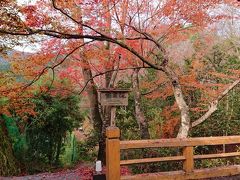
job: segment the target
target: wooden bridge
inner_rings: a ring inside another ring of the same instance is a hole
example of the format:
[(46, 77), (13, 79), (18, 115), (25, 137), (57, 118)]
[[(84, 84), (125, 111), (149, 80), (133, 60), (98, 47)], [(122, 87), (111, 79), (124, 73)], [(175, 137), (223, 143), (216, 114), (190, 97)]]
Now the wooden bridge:
[[(240, 156), (240, 152), (236, 152), (213, 154), (194, 155), (194, 147), (197, 146), (211, 145), (234, 144), (240, 144), (240, 136), (207, 137), (194, 138), (174, 139), (141, 140), (119, 141), (120, 134), (120, 130), (116, 127), (108, 127), (106, 134), (106, 162), (107, 170), (106, 174), (107, 180), (158, 180), (185, 179), (197, 179), (214, 177), (235, 175), (240, 173), (240, 165), (235, 165), (213, 168), (198, 169), (194, 169), (194, 160), (220, 158), (233, 157)], [(170, 161), (183, 161), (183, 169), (178, 171), (173, 171), (154, 173), (150, 173), (133, 175), (121, 176), (120, 173), (120, 165), (127, 165), (144, 163), (157, 162), (168, 162)], [(138, 159), (124, 160), (120, 160), (120, 150), (136, 149), (149, 148), (162, 148), (167, 147), (183, 148), (183, 152), (182, 155), (166, 157), (148, 158)]]

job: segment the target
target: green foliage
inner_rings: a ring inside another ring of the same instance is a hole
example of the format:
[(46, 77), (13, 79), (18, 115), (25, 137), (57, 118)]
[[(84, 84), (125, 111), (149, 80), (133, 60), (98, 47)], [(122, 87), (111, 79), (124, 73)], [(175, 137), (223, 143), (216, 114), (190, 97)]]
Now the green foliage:
[(76, 141), (74, 134), (72, 134), (68, 133), (67, 137), (65, 139), (64, 148), (63, 146), (64, 151), (62, 153), (60, 157), (60, 162), (65, 166), (71, 166), (80, 161), (86, 162), (90, 162), (95, 161), (97, 154), (96, 143), (97, 145), (97, 140), (96, 136), (92, 135), (88, 135), (90, 136), (85, 140), (78, 142), (80, 141)]
[(70, 132), (75, 128), (79, 126), (79, 124), (82, 120), (78, 105), (79, 101), (76, 97), (72, 96), (68, 96), (64, 97), (56, 96), (54, 97), (48, 94), (41, 94), (35, 97), (33, 101), (36, 107), (35, 110), (37, 113), (37, 117), (29, 117), (28, 122), (28, 127), (26, 131), (26, 136), (28, 147), (28, 159), (31, 161), (43, 162), (50, 165), (55, 164), (59, 164), (59, 157), (63, 147), (64, 143), (64, 139), (69, 131)]
[[(139, 126), (136, 119), (135, 120), (134, 109), (134, 97), (132, 93), (129, 93), (128, 104), (128, 106), (124, 108), (117, 108), (116, 117), (116, 124), (121, 130), (121, 139), (140, 139), (140, 133)], [(160, 137), (162, 132), (161, 131), (162, 125), (164, 121), (163, 117), (161, 115), (162, 109), (164, 105), (165, 101), (164, 101), (160, 99), (148, 99), (143, 96), (142, 95), (141, 102), (141, 106), (147, 121), (148, 120), (150, 137), (152, 138), (156, 138)], [(148, 69), (148, 71), (149, 75), (147, 77), (148, 81), (153, 81), (156, 77), (156, 70)], [(117, 85), (123, 88), (129, 88), (130, 84), (122, 82), (121, 83)], [(160, 131), (157, 130), (157, 127), (160, 127)], [(143, 89), (142, 91), (144, 92), (147, 90)]]
[(229, 40), (227, 40), (223, 42), (214, 46), (209, 53), (205, 55), (205, 63), (210, 64), (211, 67), (220, 72), (227, 72), (228, 69), (238, 69), (240, 68), (240, 64), (239, 53), (240, 48)]
[(209, 159), (199, 160), (195, 161), (195, 167), (198, 168), (211, 168), (223, 166), (236, 165), (240, 165), (240, 158), (238, 157), (231, 157), (229, 158), (223, 158)]
[(148, 120), (150, 137), (153, 138), (160, 138), (162, 135), (162, 129), (164, 121), (164, 119), (162, 116), (162, 112), (163, 106), (165, 101), (160, 99), (161, 98), (153, 99), (148, 99), (144, 97), (142, 97), (142, 104), (141, 102), (143, 109), (144, 113), (147, 120)]
[(77, 143), (76, 140), (75, 135), (71, 133), (71, 135), (69, 132), (65, 139), (65, 142), (63, 148), (64, 149), (61, 155), (60, 156), (60, 160), (61, 164), (63, 164), (65, 166), (72, 166), (78, 159)]
[[(239, 108), (240, 104), (240, 97), (239, 93), (240, 89), (239, 85), (232, 90), (219, 102), (218, 106), (218, 110), (211, 115), (205, 122), (199, 125), (191, 130), (191, 136), (212, 136), (235, 135), (239, 135), (240, 117), (240, 112)], [(230, 71), (233, 70), (239, 70), (240, 68), (239, 47), (232, 42), (238, 41), (237, 36), (235, 40), (228, 39), (220, 43), (215, 45), (208, 53), (206, 53), (203, 59), (206, 66), (206, 68), (201, 78), (203, 82), (207, 81), (215, 83), (224, 84), (230, 83), (233, 81), (231, 78), (227, 78), (227, 75), (232, 76), (236, 75)], [(196, 105), (203, 94), (201, 92), (193, 91), (192, 93), (188, 93), (187, 99), (191, 102), (190, 107)], [(208, 74), (209, 71), (218, 73), (225, 74), (226, 76), (225, 78), (214, 76)], [(197, 119), (204, 113), (200, 112), (191, 113), (191, 119)], [(211, 87), (216, 89), (219, 87)]]
[(240, 104), (240, 94), (238, 93), (240, 89), (238, 86), (236, 89), (231, 91), (224, 99), (222, 99), (218, 106), (218, 110), (210, 117), (203, 123), (197, 126), (197, 128), (193, 128), (191, 132), (191, 136), (213, 136), (234, 135), (240, 135), (239, 126), (240, 128), (240, 108), (239, 110)]
[(96, 147), (97, 141), (96, 137), (92, 136), (89, 137), (89, 138), (81, 142), (78, 142), (77, 144), (78, 160), (88, 162), (92, 162), (96, 160), (97, 155), (97, 151)]
[[(196, 160), (195, 163), (195, 167), (198, 168), (209, 168), (223, 166), (240, 164), (240, 158), (238, 157), (230, 157), (226, 158), (220, 158), (210, 159)], [(216, 146), (201, 146), (195, 147), (195, 150), (194, 154), (200, 154), (198, 155), (205, 154), (218, 154), (222, 152), (230, 152), (239, 151), (239, 148), (235, 145), (220, 145)]]
[(8, 98), (4, 97), (0, 97), (0, 106), (3, 106), (7, 104), (8, 100)]
[[(11, 140), (14, 153), (17, 158), (25, 167), (28, 172), (31, 173), (39, 172), (49, 170), (53, 165), (68, 164), (69, 161), (72, 163), (76, 162), (77, 158), (76, 142), (74, 136), (70, 136), (71, 141), (65, 141), (68, 134), (72, 132), (74, 128), (78, 128), (83, 119), (83, 114), (79, 110), (79, 99), (74, 96), (54, 96), (46, 93), (44, 94), (36, 94), (34, 98), (29, 100), (34, 103), (35, 107), (36, 116), (28, 116), (27, 122), (17, 116), (13, 113), (13, 119), (3, 115), (5, 121), (9, 136)], [(18, 126), (24, 123), (25, 129), (21, 134)], [(71, 156), (70, 161), (68, 156)]]
[(20, 136), (19, 130), (14, 119), (9, 117), (5, 115), (2, 115), (3, 120), (4, 119), (8, 132), (8, 134), (11, 139), (13, 144), (14, 144), (18, 141), (18, 137)]
[(18, 126), (17, 127), (18, 118), (11, 118), (5, 115), (2, 115), (3, 120), (4, 119), (8, 133), (8, 135), (11, 140), (13, 150), (14, 154), (19, 161), (24, 161), (26, 154), (27, 148), (26, 135), (25, 133), (21, 134), (20, 134)]
[[(121, 159), (134, 159), (151, 158), (158, 157), (175, 156), (179, 155), (181, 152), (176, 148), (152, 148), (150, 149), (145, 149), (125, 150), (122, 152), (122, 156)], [(145, 173), (150, 173), (168, 171), (174, 171), (182, 169), (182, 162), (178, 161), (180, 162), (175, 161), (177, 162), (159, 162), (143, 164), (132, 165), (130, 166), (134, 174)]]
[[(134, 98), (132, 93), (129, 94), (128, 102), (128, 106), (126, 107), (117, 108), (116, 115), (116, 124), (121, 130), (121, 139), (140, 139), (140, 135), (139, 128), (137, 121), (135, 118), (134, 113)], [(131, 83), (128, 83), (121, 81), (118, 83), (118, 87), (121, 88), (129, 88), (131, 87)]]
[(0, 120), (0, 176), (10, 176), (17, 175), (20, 171), (19, 165), (15, 157), (14, 156), (12, 148), (11, 140), (8, 135), (7, 129), (5, 123), (5, 122), (1, 117)]
[[(133, 114), (133, 110), (130, 109), (132, 108), (120, 108), (117, 110), (116, 119), (116, 124), (121, 130), (121, 139), (140, 139), (140, 134), (137, 122)], [(133, 102), (129, 102), (130, 104)]]

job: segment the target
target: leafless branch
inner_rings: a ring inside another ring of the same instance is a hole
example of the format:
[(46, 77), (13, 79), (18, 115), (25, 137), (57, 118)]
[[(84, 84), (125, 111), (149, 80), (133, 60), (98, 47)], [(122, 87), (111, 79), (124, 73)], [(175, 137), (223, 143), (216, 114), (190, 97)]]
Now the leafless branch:
[(110, 82), (109, 83), (109, 87), (114, 87), (115, 81), (116, 80), (119, 69), (121, 57), (121, 55), (119, 55), (119, 57), (116, 63), (117, 63), (116, 67), (117, 68), (113, 67), (113, 70), (115, 70), (112, 75), (111, 78)]
[(128, 68), (122, 68), (116, 69), (108, 70), (104, 72), (99, 73), (93, 76), (91, 77), (93, 78), (88, 79), (86, 83), (85, 83), (83, 87), (79, 93), (80, 94), (85, 90), (89, 82), (93, 80), (95, 78), (99, 76), (101, 76), (107, 73), (117, 71), (132, 70), (136, 69), (140, 69), (145, 68), (145, 69), (150, 68), (152, 67), (130, 67)]
[(229, 92), (230, 91), (240, 83), (240, 79), (238, 79), (235, 81), (226, 89), (215, 99), (217, 100), (215, 100), (210, 103), (209, 110), (202, 116), (198, 119), (193, 122), (191, 126), (194, 127), (202, 123), (203, 122), (209, 117), (217, 110), (217, 106), (220, 100), (228, 94)]

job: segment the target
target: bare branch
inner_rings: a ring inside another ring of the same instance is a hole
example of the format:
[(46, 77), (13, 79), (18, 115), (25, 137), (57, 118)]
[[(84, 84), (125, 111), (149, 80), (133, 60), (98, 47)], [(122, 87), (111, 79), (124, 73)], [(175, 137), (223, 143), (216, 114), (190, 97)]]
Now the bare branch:
[(108, 70), (104, 72), (99, 73), (93, 76), (91, 76), (93, 77), (87, 80), (87, 81), (79, 93), (80, 94), (85, 90), (89, 82), (93, 80), (95, 78), (99, 76), (101, 76), (107, 73), (117, 71), (131, 70), (138, 69), (146, 68), (144, 69), (148, 68), (152, 68), (150, 67), (130, 67), (128, 68), (122, 68), (116, 69)]
[(226, 89), (217, 97), (217, 99), (210, 103), (210, 106), (208, 111), (202, 116), (191, 124), (192, 127), (194, 127), (200, 124), (206, 120), (208, 118), (217, 110), (217, 106), (220, 100), (230, 92), (228, 91), (230, 91), (240, 83), (240, 79), (239, 79), (235, 81)]
[(110, 82), (109, 83), (109, 87), (114, 87), (115, 81), (116, 80), (119, 68), (120, 64), (121, 56), (120, 54), (119, 57), (116, 63), (117, 63), (116, 67), (117, 68), (113, 67), (113, 70), (115, 70), (112, 75), (111, 78)]

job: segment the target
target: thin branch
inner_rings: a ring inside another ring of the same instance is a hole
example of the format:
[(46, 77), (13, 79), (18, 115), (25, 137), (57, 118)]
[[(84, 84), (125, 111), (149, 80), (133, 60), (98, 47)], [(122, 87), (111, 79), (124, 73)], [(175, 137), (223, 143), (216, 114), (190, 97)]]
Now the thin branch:
[(143, 96), (148, 95), (152, 93), (162, 87), (162, 86), (167, 84), (169, 82), (163, 82), (165, 83), (158, 84), (158, 85), (147, 92), (143, 93), (140, 94), (143, 95), (145, 95)]
[(210, 103), (210, 106), (208, 111), (202, 116), (198, 119), (194, 121), (191, 125), (193, 127), (194, 127), (202, 123), (203, 122), (209, 117), (217, 110), (217, 106), (220, 100), (228, 94), (229, 92), (230, 91), (240, 83), (240, 79), (239, 79), (235, 81), (226, 89), (217, 97), (217, 99)]
[(104, 72), (99, 73), (93, 76), (89, 79), (87, 81), (79, 93), (80, 94), (85, 90), (89, 82), (91, 81), (95, 78), (99, 76), (101, 76), (107, 73), (117, 71), (132, 70), (137, 69), (139, 69), (146, 68), (144, 69), (148, 68), (152, 68), (150, 67), (130, 67), (128, 68), (122, 68), (116, 69), (108, 70)]
[(2, 33), (14, 35), (21, 35), (25, 36), (37, 34), (42, 34), (57, 38), (64, 39), (85, 39), (83, 38), (100, 41), (104, 41), (111, 42), (118, 45), (124, 49), (130, 52), (137, 57), (143, 62), (148, 65), (154, 69), (159, 70), (164, 72), (164, 68), (160, 66), (154, 64), (150, 62), (142, 56), (134, 49), (118, 39), (109, 37), (104, 35), (99, 36), (87, 35), (72, 34), (68, 34), (51, 30), (32, 30), (29, 32), (28, 33), (24, 32), (13, 32), (2, 30), (0, 30), (0, 33)]
[(52, 79), (50, 85), (48, 89), (49, 91), (52, 87), (55, 79), (55, 71), (52, 67), (51, 71), (52, 69)]
[(52, 71), (57, 67), (63, 63), (67, 58), (77, 50), (82, 47), (94, 41), (93, 39), (92, 41), (86, 42), (75, 48), (69, 53), (58, 63), (52, 66), (47, 66), (43, 69), (42, 70), (32, 81), (23, 87), (23, 90), (25, 90), (25, 89), (33, 84), (40, 79), (40, 77), (44, 74), (46, 70), (51, 69)]
[(114, 66), (113, 69), (114, 70), (115, 70), (112, 75), (111, 78), (111, 79), (108, 86), (110, 87), (108, 88), (113, 87), (114, 87), (115, 81), (116, 80), (119, 69), (121, 57), (120, 53), (119, 56), (119, 58), (118, 59), (116, 67), (117, 65), (116, 69)]
[(60, 8), (58, 7), (57, 6), (55, 0), (52, 0), (52, 4), (54, 8), (55, 9), (59, 11), (63, 14), (74, 22), (78, 24), (82, 24), (80, 23), (82, 22), (78, 21), (71, 16)]
[(83, 23), (81, 19), (81, 21), (78, 21), (71, 16), (63, 10), (61, 8), (57, 7), (56, 2), (55, 4), (55, 0), (52, 0), (53, 7), (57, 10), (59, 11), (64, 15), (70, 19), (74, 22), (82, 26), (90, 29), (103, 37), (107, 36), (106, 35), (102, 33), (99, 31), (98, 31), (90, 26), (86, 24)]

